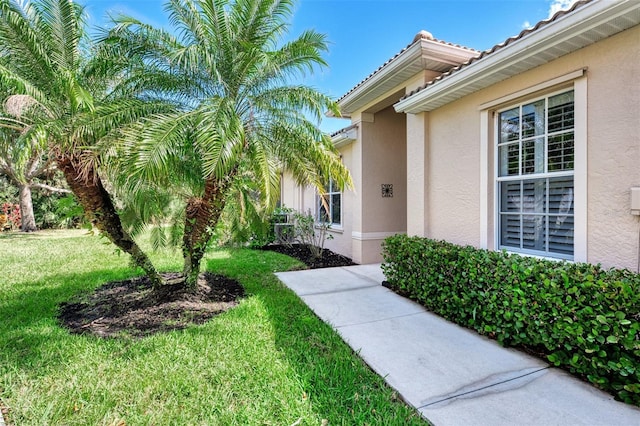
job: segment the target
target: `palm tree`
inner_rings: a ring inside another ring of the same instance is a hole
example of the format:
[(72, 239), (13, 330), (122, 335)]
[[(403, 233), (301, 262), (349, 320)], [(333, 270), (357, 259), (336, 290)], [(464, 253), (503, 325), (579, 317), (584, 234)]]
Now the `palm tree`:
[(188, 286), (195, 287), (205, 249), (224, 209), (236, 177), (251, 174), (258, 186), (259, 197), (266, 205), (273, 205), (278, 197), (280, 171), (287, 168), (300, 183), (312, 184), (320, 188), (331, 177), (338, 186), (351, 185), (350, 177), (329, 139), (316, 126), (326, 109), (337, 111), (335, 103), (312, 88), (295, 82), (316, 67), (326, 65), (321, 56), (327, 49), (325, 37), (313, 31), (306, 31), (290, 42), (283, 39), (292, 15), (293, 0), (170, 0), (166, 6), (173, 33), (155, 29), (132, 18), (120, 17), (105, 40), (144, 54), (146, 64), (154, 67), (154, 72), (180, 76), (185, 85), (167, 96), (180, 98), (189, 108), (170, 114), (159, 114), (144, 120), (135, 132), (129, 132), (128, 144), (122, 148), (123, 164), (131, 178), (129, 187), (132, 191), (151, 185), (163, 187), (177, 184), (185, 198), (182, 249), (184, 260), (183, 272)]
[(101, 176), (102, 159), (95, 147), (98, 143), (114, 135), (122, 126), (134, 122), (144, 115), (167, 110), (166, 104), (140, 99), (139, 92), (131, 92), (132, 84), (123, 84), (129, 75), (124, 73), (124, 61), (110, 58), (93, 47), (87, 35), (82, 7), (70, 0), (37, 0), (27, 3), (11, 0), (0, 0), (0, 82), (13, 89), (13, 94), (27, 95), (34, 103), (33, 109), (38, 111), (22, 138), (45, 141), (58, 169), (64, 174), (66, 181), (93, 224), (118, 247), (131, 255), (135, 264), (142, 268), (156, 286), (160, 284), (160, 277), (147, 256), (124, 229), (113, 201)]

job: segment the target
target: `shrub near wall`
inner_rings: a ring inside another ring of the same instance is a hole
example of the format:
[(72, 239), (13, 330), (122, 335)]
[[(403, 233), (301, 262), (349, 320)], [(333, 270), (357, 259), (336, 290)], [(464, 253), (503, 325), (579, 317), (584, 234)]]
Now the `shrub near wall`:
[(397, 235), (387, 239), (383, 246), (384, 261), (382, 268), (393, 289), (417, 301), (433, 312), (449, 320), (494, 338), (505, 346), (522, 346), (546, 356), (550, 362), (586, 379), (624, 401), (640, 406), (640, 276), (627, 270), (604, 270), (594, 265), (559, 262), (459, 246), (443, 241)]

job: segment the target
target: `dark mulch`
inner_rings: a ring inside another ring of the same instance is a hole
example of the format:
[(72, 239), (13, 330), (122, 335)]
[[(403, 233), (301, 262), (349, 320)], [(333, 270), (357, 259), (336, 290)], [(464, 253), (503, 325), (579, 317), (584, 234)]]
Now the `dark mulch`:
[(314, 257), (309, 249), (305, 246), (300, 244), (284, 245), (271, 244), (261, 248), (262, 250), (273, 251), (290, 256), (291, 257), (299, 260), (309, 268), (314, 269), (332, 267), (348, 266), (355, 265), (350, 258), (335, 253), (327, 249), (324, 249), (321, 258)]
[[(223, 276), (207, 273), (201, 274), (196, 292), (189, 292), (184, 287), (184, 282), (179, 274), (163, 274), (166, 285), (159, 291), (154, 291), (146, 276), (117, 282), (106, 283), (93, 292), (60, 305), (58, 318), (61, 324), (75, 334), (91, 334), (101, 337), (123, 337), (128, 336), (138, 338), (160, 332), (185, 328), (192, 324), (200, 324), (237, 305), (239, 299), (244, 296), (244, 288), (236, 281)], [(271, 245), (262, 249), (279, 252), (300, 260), (310, 268), (319, 268), (354, 265), (350, 259), (325, 249), (321, 258), (314, 258), (307, 247), (297, 244), (291, 246)]]
[(103, 337), (125, 336), (142, 337), (159, 332), (186, 328), (192, 324), (200, 324), (221, 313), (237, 305), (240, 298), (244, 296), (244, 289), (237, 281), (220, 275), (205, 273), (200, 276), (197, 289), (193, 292), (187, 291), (179, 274), (162, 274), (167, 283), (160, 291), (154, 291), (146, 276), (117, 282), (106, 283), (92, 293), (60, 305), (58, 318), (61, 323), (73, 333), (82, 334), (88, 333)]

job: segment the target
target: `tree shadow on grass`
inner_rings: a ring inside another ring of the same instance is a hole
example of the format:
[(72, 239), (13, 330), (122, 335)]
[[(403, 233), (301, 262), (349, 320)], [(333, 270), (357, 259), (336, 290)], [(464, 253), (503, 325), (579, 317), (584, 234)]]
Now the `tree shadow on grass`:
[(21, 241), (38, 240), (45, 240), (69, 238), (71, 236), (88, 235), (92, 233), (85, 229), (49, 230), (40, 230), (32, 232), (8, 231), (0, 232), (0, 240), (17, 240)]
[[(271, 273), (282, 269), (282, 254), (264, 253), (262, 262), (264, 274), (257, 275), (238, 269), (233, 270), (226, 266), (224, 260), (210, 260), (207, 265), (208, 270), (226, 274), (240, 281), (248, 292), (260, 300), (265, 309), (274, 332), (274, 343), (277, 349), (296, 373), (313, 408), (320, 418), (327, 418), (329, 424), (374, 424), (397, 425), (425, 424), (416, 411), (404, 404), (393, 390), (359, 358), (331, 327), (320, 320), (298, 297)], [(266, 280), (261, 281), (255, 276), (267, 276)]]
[(68, 333), (119, 339), (136, 339), (201, 324), (237, 305), (239, 299), (243, 297), (244, 290), (237, 281), (209, 273), (201, 274), (196, 291), (187, 291), (178, 273), (166, 273), (162, 275), (168, 280), (161, 291), (153, 290), (147, 277), (125, 277), (133, 272), (122, 269), (123, 274), (106, 274), (98, 272), (81, 275), (55, 275), (47, 278), (47, 282), (41, 281), (26, 284), (17, 295), (0, 303), (0, 318), (5, 318), (0, 327), (0, 347), (7, 348), (7, 353), (15, 355), (10, 364), (36, 365), (45, 357), (50, 358), (57, 341), (71, 339)]
[[(209, 408), (205, 402), (199, 403), (198, 391), (210, 384), (197, 381), (208, 373), (202, 366), (192, 378), (188, 370), (193, 358), (201, 358), (207, 354), (208, 336), (199, 330), (207, 327), (192, 327), (184, 332), (160, 333), (152, 338), (138, 339), (125, 334), (107, 339), (91, 335), (78, 335), (63, 327), (58, 320), (58, 305), (71, 299), (90, 297), (94, 290), (111, 282), (124, 280), (137, 274), (129, 268), (122, 268), (82, 274), (52, 274), (43, 279), (20, 283), (20, 289), (10, 290), (0, 302), (0, 398), (14, 406), (15, 419), (29, 419), (34, 423), (68, 424), (67, 423), (98, 424), (101, 416), (111, 416), (121, 409), (134, 424), (146, 424), (149, 404), (166, 402), (170, 407), (185, 389), (184, 400), (193, 408), (183, 415), (190, 420), (183, 424), (195, 424), (197, 418), (192, 414), (199, 409), (206, 415)], [(154, 408), (149, 415), (156, 417), (155, 424), (165, 415), (174, 418), (166, 424), (181, 424), (183, 414), (178, 410), (161, 406)], [(87, 399), (87, 412), (75, 414), (76, 407), (82, 408), (86, 395), (98, 395), (97, 399)], [(199, 333), (203, 335), (196, 345), (190, 337)], [(48, 404), (55, 404), (53, 411), (49, 411)], [(184, 376), (193, 379), (182, 383)], [(122, 399), (123, 386), (127, 396)], [(183, 374), (175, 373), (182, 368)]]
[(129, 268), (117, 268), (119, 269), (102, 270), (84, 274), (52, 274), (41, 280), (19, 284), (22, 288), (3, 297), (4, 300), (0, 301), (0, 354), (6, 363), (21, 368), (46, 363), (65, 363), (67, 359), (57, 359), (53, 349), (70, 336), (67, 330), (62, 327), (57, 320), (58, 305), (79, 294), (88, 292), (106, 282), (124, 279), (136, 274)]

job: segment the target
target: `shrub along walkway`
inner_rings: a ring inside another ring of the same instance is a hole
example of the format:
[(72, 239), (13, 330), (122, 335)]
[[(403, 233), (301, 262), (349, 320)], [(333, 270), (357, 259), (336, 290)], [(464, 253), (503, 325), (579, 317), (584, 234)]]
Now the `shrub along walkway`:
[(538, 359), (512, 349), (502, 347), (495, 342), (432, 314), (419, 305), (400, 296), (381, 286), (384, 277), (379, 265), (359, 265), (355, 266), (277, 273), (278, 277), (290, 288), (322, 319), (333, 326), (350, 346), (410, 404), (418, 409), (423, 416), (436, 425), (457, 425), (461, 424), (494, 425), (530, 424), (535, 425), (592, 425), (597, 424), (640, 425), (640, 409), (614, 400), (611, 396)]

